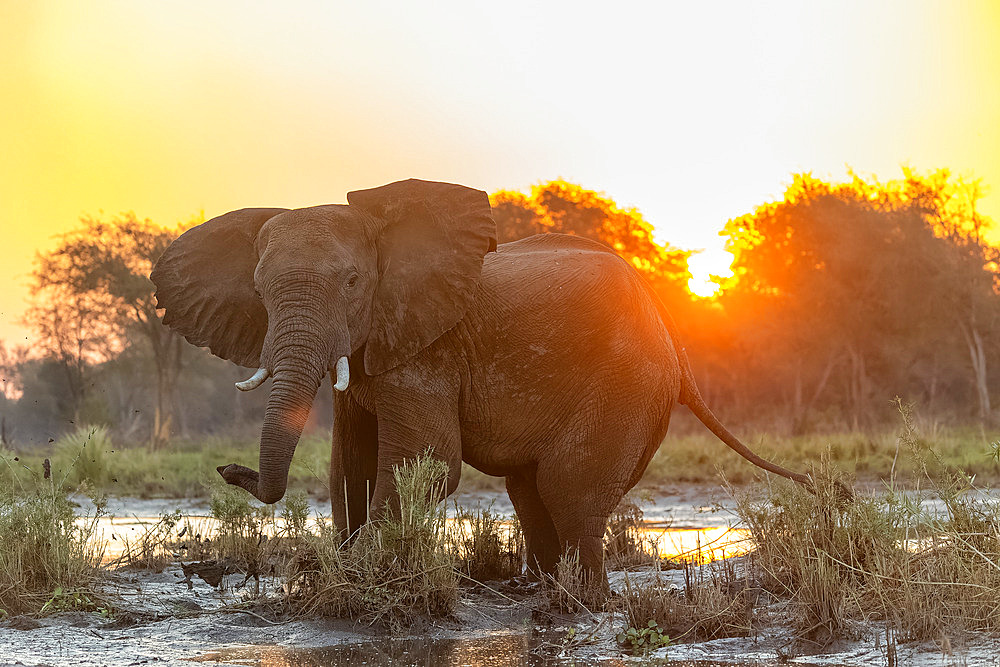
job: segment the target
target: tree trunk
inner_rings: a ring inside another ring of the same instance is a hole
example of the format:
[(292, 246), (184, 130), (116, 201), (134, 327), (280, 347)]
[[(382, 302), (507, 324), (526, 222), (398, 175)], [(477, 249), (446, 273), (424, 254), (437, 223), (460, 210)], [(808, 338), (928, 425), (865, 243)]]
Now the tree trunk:
[(147, 323), (150, 342), (156, 367), (157, 385), (153, 425), (150, 444), (156, 450), (168, 442), (174, 422), (174, 399), (178, 378), (183, 366), (183, 343), (181, 338), (161, 325), (157, 319)]
[(978, 400), (978, 418), (983, 422), (989, 421), (991, 414), (991, 405), (988, 387), (987, 363), (984, 343), (976, 327), (962, 324), (961, 329), (966, 341), (974, 376), (974, 385)]
[(850, 344), (847, 348), (851, 363), (851, 372), (849, 380), (849, 392), (851, 404), (852, 420), (854, 430), (861, 430), (862, 426), (867, 426), (869, 417), (866, 401), (868, 396), (870, 385), (867, 373), (864, 354)]

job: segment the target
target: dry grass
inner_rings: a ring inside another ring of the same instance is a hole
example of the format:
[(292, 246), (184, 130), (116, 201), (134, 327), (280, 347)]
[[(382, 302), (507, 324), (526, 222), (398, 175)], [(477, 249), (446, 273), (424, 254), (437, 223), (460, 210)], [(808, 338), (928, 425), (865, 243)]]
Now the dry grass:
[(456, 505), (454, 521), (450, 530), (451, 541), (460, 572), (470, 579), (481, 582), (505, 579), (521, 574), (524, 564), (524, 539), (517, 518), (508, 521), (500, 514), (492, 511), (492, 506), (484, 510), (472, 511)]
[[(818, 483), (816, 496), (790, 485), (776, 484), (761, 498), (738, 496), (738, 510), (758, 546), (754, 558), (761, 584), (776, 594), (791, 598), (800, 635), (822, 642), (849, 634), (857, 621), (878, 621), (887, 624), (901, 640), (938, 640), (972, 630), (1000, 632), (1000, 504), (976, 490), (968, 476), (944, 463), (931, 446), (917, 434), (909, 408), (899, 404), (903, 425), (898, 441), (901, 456), (908, 455), (922, 475), (915, 490), (903, 492), (891, 480), (882, 492), (859, 495), (849, 505), (839, 502), (835, 484), (840, 477), (823, 464), (813, 473)], [(938, 509), (930, 509), (926, 501), (939, 498)]]
[(560, 558), (552, 575), (542, 575), (546, 584), (547, 603), (549, 607), (563, 613), (574, 614), (584, 612), (591, 614), (596, 611), (601, 611), (608, 601), (608, 592), (603, 575), (599, 578), (588, 575), (580, 563), (578, 549), (568, 549)]
[[(105, 508), (102, 499), (94, 499), (97, 509), (93, 515), (77, 520), (72, 507), (61, 489), (61, 484), (47, 478), (34, 481), (34, 491), (17, 496), (9, 488), (0, 493), (0, 616), (20, 614), (41, 614), (64, 609), (97, 609), (102, 597), (94, 590), (99, 578), (102, 552), (94, 539), (98, 520)], [(4, 457), (3, 465), (13, 472), (12, 461)]]
[(175, 529), (181, 519), (180, 509), (173, 512), (162, 514), (156, 523), (146, 527), (142, 534), (132, 540), (125, 538), (122, 553), (116, 560), (108, 565), (112, 568), (121, 567), (131, 569), (161, 572), (175, 559), (171, 548), (175, 535)]
[(459, 594), (455, 555), (448, 547), (445, 506), (441, 503), (447, 474), (447, 465), (427, 455), (396, 468), (395, 479), (400, 498), (401, 515), (375, 523), (366, 524), (355, 538), (346, 545), (340, 543), (339, 535), (329, 529), (322, 530), (318, 536), (307, 537), (303, 551), (292, 564), (288, 578), (288, 605), (296, 614), (347, 617), (370, 623), (379, 623), (395, 628), (408, 626), (416, 616), (444, 616), (452, 610)]
[(660, 558), (657, 539), (644, 531), (644, 512), (639, 504), (645, 500), (632, 493), (628, 493), (621, 500), (609, 519), (604, 540), (606, 566), (610, 569), (621, 570), (642, 567), (656, 566)]

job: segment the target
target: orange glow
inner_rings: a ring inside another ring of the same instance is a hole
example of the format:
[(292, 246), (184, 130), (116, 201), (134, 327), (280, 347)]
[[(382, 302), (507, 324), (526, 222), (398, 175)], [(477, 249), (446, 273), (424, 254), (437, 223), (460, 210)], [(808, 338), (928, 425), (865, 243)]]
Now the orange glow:
[[(52, 2), (3, 3), (0, 18), (0, 147), (0, 338), (12, 346), (29, 342), (18, 322), (25, 308), (26, 280), (35, 251), (53, 248), (53, 236), (75, 226), (81, 215), (111, 216), (127, 210), (169, 227), (203, 211), (207, 217), (245, 206), (302, 206), (342, 201), (347, 191), (412, 177), (461, 182), (491, 192), (559, 176), (610, 192), (619, 202), (639, 207), (662, 240), (677, 248), (722, 248), (717, 233), (726, 220), (778, 195), (789, 175), (810, 168), (824, 178), (838, 178), (845, 163), (878, 174), (895, 173), (902, 162), (924, 171), (942, 166), (983, 179), (992, 192), (982, 199), (981, 213), (1000, 220), (1000, 26), (1000, 4), (985, 2), (929, 4), (901, 14), (890, 4), (846, 10), (832, 5), (795, 2), (733, 5), (722, 14), (698, 3), (621, 5), (597, 15), (514, 1), (503, 9), (454, 0), (387, 13), (364, 3), (320, 3), (292, 11), (276, 7), (250, 11), (233, 0), (197, 4)], [(709, 295), (716, 289), (706, 276), (724, 272), (724, 262), (694, 260), (692, 293)], [(662, 26), (678, 27), (665, 40)]]
[(692, 255), (688, 260), (688, 267), (692, 276), (688, 283), (688, 290), (693, 294), (699, 297), (706, 298), (714, 297), (721, 287), (720, 283), (713, 280), (713, 276), (724, 279), (732, 276), (733, 272), (731, 267), (734, 257), (730, 252), (722, 249), (712, 248)]

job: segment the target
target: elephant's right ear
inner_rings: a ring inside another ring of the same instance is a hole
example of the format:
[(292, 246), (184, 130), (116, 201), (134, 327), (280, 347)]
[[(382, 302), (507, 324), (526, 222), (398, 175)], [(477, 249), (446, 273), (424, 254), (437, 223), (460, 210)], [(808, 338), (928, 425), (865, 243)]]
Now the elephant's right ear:
[(254, 245), (258, 232), (266, 221), (287, 209), (273, 208), (256, 208), (234, 211), (212, 219), (185, 232), (170, 245), (156, 263), (150, 276), (156, 287), (157, 308), (165, 310), (162, 321), (197, 346), (209, 348), (213, 354), (246, 367), (259, 367), (261, 350), (267, 329), (267, 312), (255, 293), (253, 277), (258, 259)]

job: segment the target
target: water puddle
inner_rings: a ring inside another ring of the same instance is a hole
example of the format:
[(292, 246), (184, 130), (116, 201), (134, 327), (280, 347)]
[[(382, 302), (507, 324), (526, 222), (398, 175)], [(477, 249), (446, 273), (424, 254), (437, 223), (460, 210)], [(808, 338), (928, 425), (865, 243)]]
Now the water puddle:
[[(660, 556), (699, 564), (745, 554), (753, 548), (746, 530), (727, 526), (717, 526), (705, 528), (674, 528), (655, 521), (642, 524), (639, 532), (643, 543), (650, 551), (653, 546)], [(103, 516), (97, 519), (95, 537), (103, 550), (103, 560), (106, 564), (115, 562), (129, 549), (135, 550), (148, 532), (158, 526), (161, 516), (139, 516), (133, 515)], [(191, 535), (210, 536), (218, 525), (214, 518), (201, 514), (184, 514), (177, 523), (171, 536), (177, 536), (178, 532), (186, 529)], [(281, 529), (283, 522), (279, 517), (273, 523), (265, 526), (265, 532), (272, 534)], [(468, 529), (453, 519), (448, 520), (453, 530)], [(79, 523), (90, 521), (81, 517)]]
[[(303, 649), (279, 647), (246, 647), (213, 652), (189, 659), (194, 662), (215, 662), (256, 667), (341, 667), (360, 665), (372, 666), (419, 667), (430, 665), (445, 667), (512, 666), (540, 667), (574, 665), (599, 665), (611, 667), (621, 667), (637, 663), (625, 657), (573, 656), (559, 657), (557, 644), (547, 644), (543, 637), (520, 634), (503, 634), (474, 639), (404, 639)], [(749, 663), (735, 656), (732, 662), (696, 661), (644, 660), (643, 665), (669, 664), (673, 667), (722, 667), (751, 664), (761, 666), (778, 665), (778, 661)]]
[(650, 524), (644, 524), (641, 531), (644, 539), (649, 544), (655, 544), (659, 556), (700, 564), (746, 554), (753, 548), (748, 531), (744, 529), (721, 526), (705, 528), (690, 528), (678, 529)]

